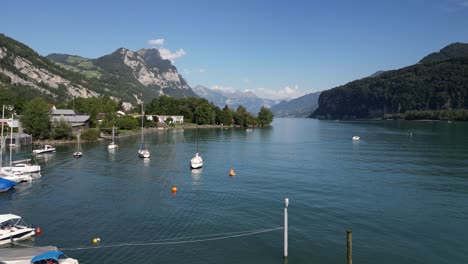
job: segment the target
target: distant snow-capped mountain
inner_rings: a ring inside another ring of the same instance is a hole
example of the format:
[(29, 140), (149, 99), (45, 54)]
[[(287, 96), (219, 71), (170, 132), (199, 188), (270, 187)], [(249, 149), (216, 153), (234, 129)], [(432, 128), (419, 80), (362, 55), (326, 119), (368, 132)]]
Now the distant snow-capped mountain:
[(238, 91), (239, 90), (232, 92), (212, 89), (199, 85), (198, 85), (191, 89), (199, 96), (206, 99), (221, 108), (222, 108), (226, 105), (234, 110), (240, 105), (244, 106), (249, 112), (255, 115), (259, 112), (262, 106), (269, 108), (279, 103), (281, 100), (275, 100), (260, 98), (256, 96), (256, 94), (250, 91), (246, 92)]

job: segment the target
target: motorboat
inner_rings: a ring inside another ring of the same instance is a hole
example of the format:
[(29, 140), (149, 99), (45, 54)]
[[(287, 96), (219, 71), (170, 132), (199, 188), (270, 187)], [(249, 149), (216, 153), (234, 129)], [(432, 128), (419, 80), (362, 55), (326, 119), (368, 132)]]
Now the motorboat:
[(2, 192), (6, 192), (13, 188), (19, 183), (8, 179), (6, 179), (2, 177), (0, 177), (0, 193)]
[(30, 164), (31, 159), (24, 159), (26, 160), (22, 160), (12, 161), (10, 165), (11, 166), (3, 167), (2, 166), (0, 173), (8, 172), (19, 173), (37, 173), (41, 171), (41, 166), (39, 165), (34, 165)]
[(79, 264), (78, 260), (71, 258), (67, 257), (62, 251), (56, 250), (54, 251), (50, 251), (34, 257), (32, 258), (30, 263), (33, 264), (41, 264), (45, 263), (58, 264)]
[(358, 136), (353, 136), (352, 140), (355, 141), (359, 141), (360, 139), (360, 137)]
[(190, 160), (190, 165), (192, 169), (198, 169), (203, 167), (203, 160), (201, 156), (200, 156), (198, 152), (197, 152), (194, 157)]
[[(5, 168), (3, 168), (0, 174), (0, 178), (15, 182), (15, 183), (26, 182), (31, 182), (33, 178), (30, 173), (13, 172), (5, 170), (3, 170)], [(1, 186), (0, 188), (1, 190)]]
[(25, 240), (30, 238), (35, 235), (35, 228), (29, 225), (29, 226), (25, 224), (21, 217), (13, 214), (4, 214), (0, 216), (0, 245), (8, 244), (17, 241)]
[(50, 145), (45, 145), (43, 146), (39, 149), (33, 150), (33, 154), (40, 154), (47, 153), (51, 153), (56, 151), (55, 147), (54, 147)]
[(112, 130), (112, 137), (111, 142), (108, 146), (108, 150), (114, 150), (114, 149), (118, 148), (118, 144), (115, 143), (115, 128), (113, 125)]

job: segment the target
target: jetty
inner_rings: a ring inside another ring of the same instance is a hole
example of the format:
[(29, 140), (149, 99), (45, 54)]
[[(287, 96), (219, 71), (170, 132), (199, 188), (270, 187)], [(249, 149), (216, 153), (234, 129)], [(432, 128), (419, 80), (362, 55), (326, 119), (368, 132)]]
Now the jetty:
[(21, 248), (23, 247), (0, 248), (0, 263), (24, 263), (30, 263), (32, 258), (38, 255), (51, 251), (57, 250), (58, 248), (54, 246), (46, 246), (42, 247), (27, 247)]

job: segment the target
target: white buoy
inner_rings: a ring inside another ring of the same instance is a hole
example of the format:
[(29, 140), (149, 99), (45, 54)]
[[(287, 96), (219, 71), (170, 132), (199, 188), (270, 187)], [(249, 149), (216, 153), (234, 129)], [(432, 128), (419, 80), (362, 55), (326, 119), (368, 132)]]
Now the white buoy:
[(287, 258), (288, 256), (288, 214), (287, 210), (289, 203), (289, 199), (285, 197), (284, 217), (284, 258)]

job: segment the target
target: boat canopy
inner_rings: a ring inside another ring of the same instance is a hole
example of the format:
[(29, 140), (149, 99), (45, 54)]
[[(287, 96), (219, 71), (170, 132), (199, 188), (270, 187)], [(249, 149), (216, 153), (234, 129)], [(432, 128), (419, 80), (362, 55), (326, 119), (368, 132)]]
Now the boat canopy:
[(0, 178), (0, 190), (10, 189), (11, 188), (17, 185), (19, 183), (9, 180), (5, 179), (1, 177)]
[(59, 257), (63, 255), (64, 257), (64, 253), (60, 251), (51, 251), (44, 253), (40, 255), (35, 256), (31, 261), (33, 263), (44, 260), (48, 260), (53, 259), (57, 261), (59, 260)]
[(21, 219), (21, 217), (13, 214), (2, 214), (4, 215), (0, 215), (0, 223), (1, 223), (12, 220)]

